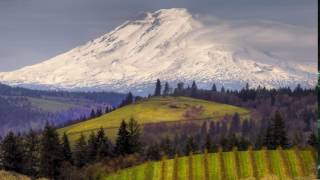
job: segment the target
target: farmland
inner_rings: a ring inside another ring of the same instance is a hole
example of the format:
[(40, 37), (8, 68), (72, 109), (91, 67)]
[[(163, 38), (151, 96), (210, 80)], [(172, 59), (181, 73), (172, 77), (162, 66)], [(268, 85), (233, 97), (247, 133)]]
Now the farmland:
[(285, 150), (279, 149), (277, 150), (239, 151), (235, 150), (228, 152), (207, 153), (203, 154), (191, 155), (187, 157), (177, 157), (173, 159), (156, 162), (148, 162), (142, 165), (118, 171), (118, 172), (104, 177), (105, 180), (117, 180), (121, 179), (126, 180), (143, 180), (147, 179), (152, 180), (169, 180), (173, 179), (182, 180), (218, 180), (241, 179), (275, 179), (284, 180), (296, 178), (315, 179), (316, 175), (316, 171), (315, 167), (316, 162), (315, 153), (313, 150), (303, 150), (293, 149)]

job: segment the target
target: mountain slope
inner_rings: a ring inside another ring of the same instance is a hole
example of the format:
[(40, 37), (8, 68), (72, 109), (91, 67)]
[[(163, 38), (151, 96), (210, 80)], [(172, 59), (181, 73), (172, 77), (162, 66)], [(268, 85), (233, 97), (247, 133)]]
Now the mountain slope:
[(157, 78), (173, 83), (180, 81), (188, 81), (195, 80), (202, 86), (207, 86), (213, 82), (218, 82), (230, 88), (238, 88), (248, 82), (254, 86), (262, 85), (268, 87), (292, 86), (300, 83), (304, 86), (314, 86), (316, 81), (316, 70), (297, 64), (287, 64), (272, 54), (247, 47), (230, 48), (230, 45), (213, 42), (206, 33), (208, 29), (199, 21), (194, 18), (186, 9), (164, 9), (151, 13), (147, 13), (123, 24), (113, 31), (83, 45), (57, 56), (42, 63), (27, 67), (11, 72), (0, 73), (0, 80), (4, 83), (35, 88), (47, 88), (75, 90), (103, 90), (124, 92), (129, 90), (140, 93), (144, 93), (151, 88)]
[(184, 97), (161, 97), (157, 98), (153, 98), (120, 108), (101, 117), (79, 123), (59, 129), (61, 135), (64, 131), (72, 141), (76, 140), (82, 132), (85, 135), (97, 130), (102, 127), (107, 130), (108, 136), (113, 139), (115, 138), (122, 119), (127, 121), (131, 118), (134, 118), (141, 125), (153, 123), (163, 123), (192, 122), (197, 123), (197, 119), (200, 124), (206, 119), (220, 120), (226, 115), (232, 116), (237, 111), (242, 117), (246, 117), (249, 115), (249, 111), (243, 108), (224, 104), (217, 103), (196, 99)]

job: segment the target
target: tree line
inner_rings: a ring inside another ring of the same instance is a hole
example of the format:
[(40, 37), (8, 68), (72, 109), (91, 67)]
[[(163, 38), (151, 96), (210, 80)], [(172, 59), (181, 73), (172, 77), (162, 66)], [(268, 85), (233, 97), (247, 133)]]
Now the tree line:
[(96, 133), (92, 132), (87, 139), (82, 133), (80, 137), (75, 143), (72, 148), (67, 135), (65, 133), (61, 139), (54, 126), (53, 128), (48, 122), (42, 132), (38, 132), (31, 130), (25, 134), (15, 134), (12, 132), (8, 133), (1, 142), (0, 155), (0, 168), (9, 171), (13, 171), (27, 175), (34, 178), (41, 177), (46, 177), (52, 179), (68, 179), (68, 171), (66, 172), (66, 167), (72, 167), (81, 168), (89, 164), (92, 164), (105, 159), (110, 159), (137, 153), (141, 151), (142, 145), (140, 141), (141, 129), (139, 124), (134, 119), (130, 119), (128, 123), (122, 121), (115, 144), (113, 144), (105, 134), (105, 130), (101, 127)]

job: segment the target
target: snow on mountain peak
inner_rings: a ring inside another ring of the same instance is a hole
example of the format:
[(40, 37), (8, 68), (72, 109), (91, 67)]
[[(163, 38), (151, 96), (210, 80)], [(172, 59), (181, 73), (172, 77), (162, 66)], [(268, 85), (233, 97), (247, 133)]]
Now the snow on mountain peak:
[(210, 86), (214, 82), (233, 88), (241, 86), (247, 82), (254, 86), (262, 85), (268, 87), (274, 87), (287, 86), (299, 83), (305, 86), (313, 86), (316, 81), (314, 74), (287, 64), (281, 64), (279, 59), (269, 54), (252, 49), (243, 47), (232, 49), (225, 45), (214, 42), (205, 35), (207, 29), (185, 9), (175, 8), (173, 9), (162, 9), (152, 13), (145, 13), (121, 25), (114, 30), (96, 39), (62, 54), (36, 65), (26, 67), (12, 72), (0, 73), (0, 81), (12, 85), (17, 85), (36, 88), (48, 88), (74, 90), (100, 90), (125, 92), (130, 91), (146, 93), (153, 86), (156, 79), (173, 83), (180, 81), (189, 81), (196, 80), (200, 86)]

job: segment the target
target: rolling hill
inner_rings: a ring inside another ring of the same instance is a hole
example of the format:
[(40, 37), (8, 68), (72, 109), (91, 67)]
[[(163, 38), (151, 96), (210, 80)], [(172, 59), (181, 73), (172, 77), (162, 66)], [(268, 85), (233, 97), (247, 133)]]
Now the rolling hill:
[(17, 132), (23, 132), (27, 131), (31, 128), (35, 130), (41, 129), (45, 124), (48, 121), (55, 125), (65, 124), (71, 120), (76, 120), (89, 115), (92, 109), (101, 108), (105, 109), (106, 106), (117, 106), (124, 97), (124, 94), (104, 92), (77, 92), (55, 91), (48, 91), (32, 90), (23, 88), (6, 86), (0, 83), (0, 121), (1, 125), (0, 130), (0, 136), (3, 136), (10, 131)]
[(302, 150), (293, 149), (289, 150), (270, 150), (248, 151), (241, 151), (223, 152), (207, 154), (192, 155), (188, 157), (183, 157), (167, 160), (163, 160), (160, 162), (150, 162), (134, 167), (119, 171), (113, 174), (104, 176), (103, 180), (117, 180), (121, 179), (130, 180), (173, 180), (213, 180), (258, 179), (276, 179), (280, 180), (297, 179), (316, 179), (316, 164), (314, 151), (308, 150)]
[(114, 139), (121, 121), (133, 118), (138, 121), (139, 124), (160, 123), (161, 122), (165, 123), (180, 122), (203, 122), (203, 120), (218, 120), (226, 115), (233, 115), (236, 111), (243, 117), (249, 116), (249, 111), (239, 107), (223, 104), (185, 97), (157, 97), (145, 100), (123, 107), (101, 117), (72, 125), (58, 130), (61, 133), (65, 132), (73, 142), (82, 132), (85, 135), (102, 127), (106, 130), (108, 136)]

